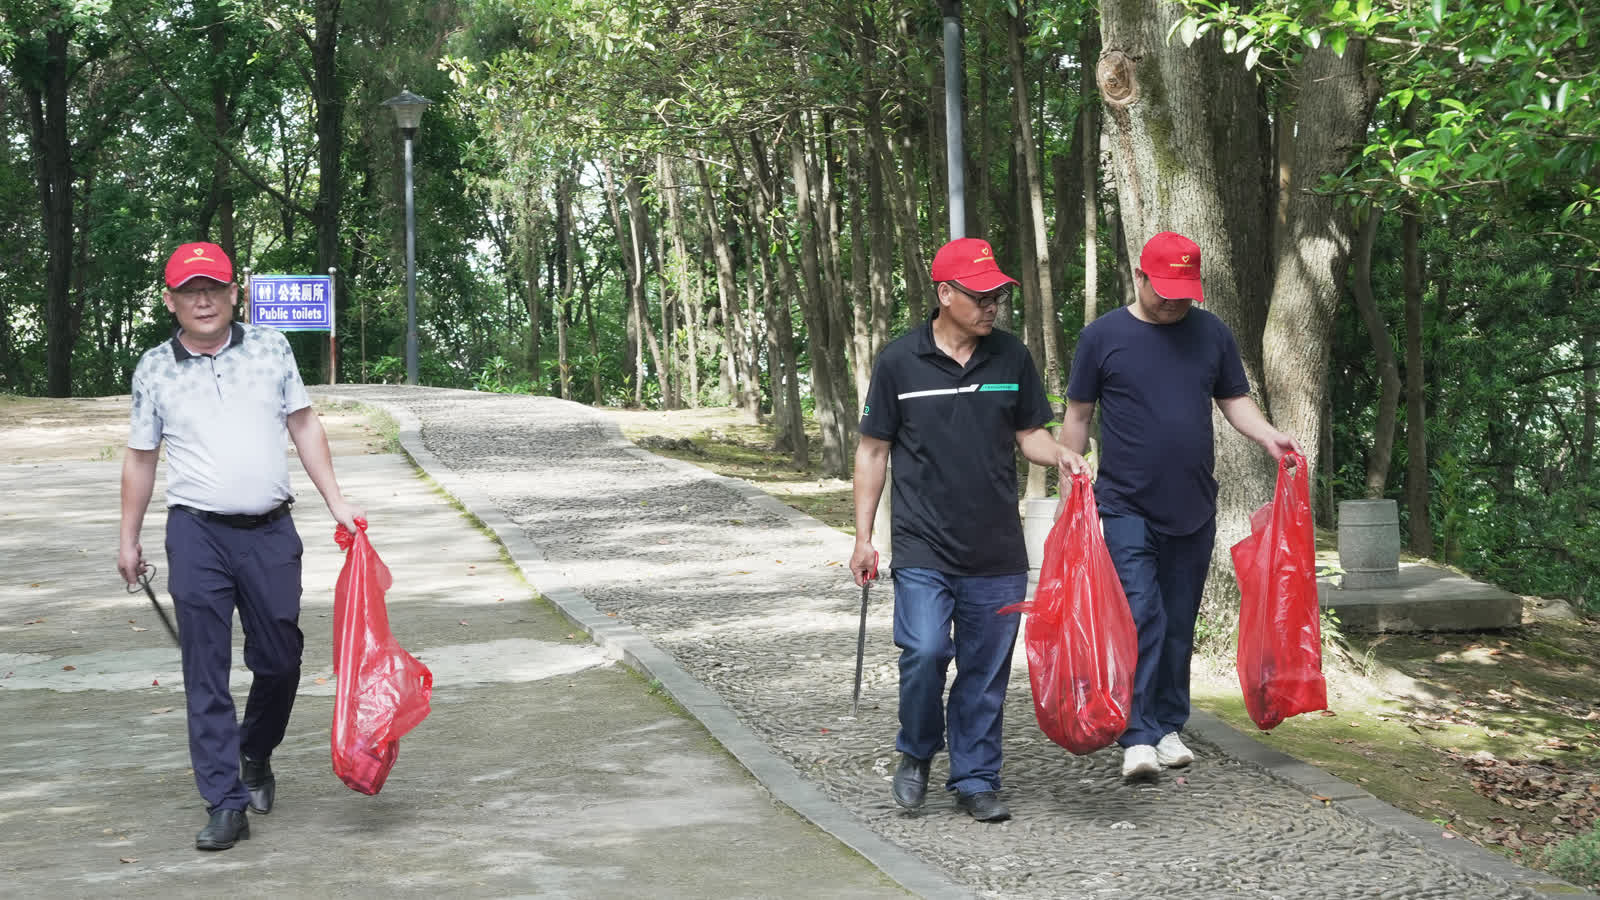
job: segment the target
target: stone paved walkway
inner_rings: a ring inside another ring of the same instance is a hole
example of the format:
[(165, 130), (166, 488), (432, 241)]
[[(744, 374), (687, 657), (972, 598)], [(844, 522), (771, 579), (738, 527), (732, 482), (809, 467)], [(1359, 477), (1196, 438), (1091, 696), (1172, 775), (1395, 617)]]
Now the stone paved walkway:
[[(1119, 780), (1117, 750), (1076, 758), (1047, 741), (1035, 727), (1023, 656), (1019, 651), (1007, 712), (1005, 795), (1016, 817), (1003, 825), (980, 825), (958, 811), (949, 796), (935, 789), (920, 815), (895, 808), (887, 792), (896, 726), (895, 651), (890, 638), (892, 593), (887, 584), (873, 589), (861, 716), (848, 719), (859, 596), (845, 569), (851, 539), (806, 517), (755, 500), (720, 478), (633, 449), (601, 413), (556, 399), (364, 385), (321, 392), (404, 407), (420, 420), (422, 442), (435, 458), (486, 496), (597, 609), (633, 626), (722, 699), (742, 723), (810, 782), (878, 834), (935, 865), (980, 896), (1014, 898), (1159, 896), (1165, 898), (1391, 898), (1449, 900), (1538, 896), (1474, 863), (1476, 848), (1443, 851), (1308, 794), (1204, 740), (1196, 740), (1197, 762), (1179, 779), (1169, 774), (1156, 785), (1128, 786)], [(934, 764), (934, 783), (942, 783), (946, 760)]]

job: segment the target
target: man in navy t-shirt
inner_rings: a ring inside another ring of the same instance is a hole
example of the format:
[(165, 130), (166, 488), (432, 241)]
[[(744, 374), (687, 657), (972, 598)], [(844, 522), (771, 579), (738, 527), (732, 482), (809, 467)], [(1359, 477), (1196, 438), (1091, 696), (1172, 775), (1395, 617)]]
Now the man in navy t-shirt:
[[(923, 805), (932, 757), (949, 741), (950, 769), (947, 788), (957, 794), (957, 804), (981, 822), (1003, 821), (1011, 814), (999, 796), (1003, 711), (1019, 617), (994, 612), (1025, 597), (1028, 563), (1017, 505), (1016, 449), (1032, 462), (1088, 472), (1082, 457), (1057, 443), (1045, 426), (1053, 412), (1029, 351), (1015, 336), (993, 329), (998, 307), (1016, 281), (1000, 271), (988, 242), (963, 237), (939, 250), (931, 266), (938, 299), (931, 319), (885, 347), (876, 361), (861, 420), (854, 481), (856, 543), (850, 565), (857, 585), (875, 576), (878, 555), (872, 544), (872, 527), (889, 459), (893, 460), (892, 521), (895, 643), (900, 649), (899, 733), (896, 744), (903, 757), (893, 780), (892, 797), (905, 809)], [(945, 708), (944, 695), (946, 672), (953, 658), (958, 669)]]
[(1102, 450), (1095, 492), (1108, 548), (1124, 588), (1138, 632), (1139, 655), (1128, 728), (1118, 741), (1125, 749), (1122, 773), (1125, 778), (1152, 778), (1164, 767), (1188, 766), (1194, 757), (1178, 736), (1188, 718), (1190, 662), (1196, 618), (1214, 544), (1216, 500), (1211, 404), (1215, 402), (1231, 426), (1278, 458), (1299, 446), (1269, 423), (1248, 395), (1249, 387), (1235, 338), (1219, 317), (1191, 306), (1204, 300), (1200, 276), (1201, 250), (1191, 239), (1165, 231), (1148, 240), (1139, 259), (1136, 303), (1103, 315), (1083, 330), (1073, 359), (1061, 444), (1083, 453), (1095, 405), (1100, 405)]

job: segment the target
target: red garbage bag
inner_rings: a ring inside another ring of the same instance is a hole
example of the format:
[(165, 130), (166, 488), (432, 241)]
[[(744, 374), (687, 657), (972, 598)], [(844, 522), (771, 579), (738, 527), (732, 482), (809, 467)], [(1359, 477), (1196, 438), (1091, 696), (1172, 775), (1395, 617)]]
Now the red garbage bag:
[(1026, 611), (1025, 644), (1037, 721), (1045, 736), (1075, 754), (1085, 755), (1113, 743), (1127, 728), (1137, 657), (1137, 633), (1126, 597), (1105, 543), (1090, 478), (1074, 474), (1065, 509), (1046, 539), (1039, 581), (1033, 600), (1004, 608), (1000, 612)]
[(389, 630), (385, 596), (393, 577), (368, 540), (365, 521), (356, 520), (360, 530), (353, 535), (341, 523), (334, 538), (347, 555), (335, 589), (333, 662), (337, 680), (331, 742), (334, 773), (351, 789), (370, 795), (378, 794), (397, 759), (399, 738), (421, 723), (430, 711), (432, 675), (427, 667), (399, 646)]
[(1326, 686), (1321, 667), (1320, 613), (1315, 570), (1313, 525), (1309, 493), (1309, 472), (1303, 455), (1288, 452), (1280, 460), (1274, 500), (1251, 515), (1251, 534), (1231, 547), (1241, 598), (1236, 666), (1247, 711), (1260, 730), (1270, 730), (1290, 716), (1327, 708)]

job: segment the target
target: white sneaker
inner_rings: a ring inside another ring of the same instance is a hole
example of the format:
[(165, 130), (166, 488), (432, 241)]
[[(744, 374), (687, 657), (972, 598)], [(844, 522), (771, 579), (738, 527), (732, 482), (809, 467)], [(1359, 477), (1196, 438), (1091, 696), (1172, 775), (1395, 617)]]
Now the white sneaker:
[(1193, 762), (1194, 757), (1192, 752), (1181, 740), (1177, 731), (1164, 735), (1155, 747), (1156, 758), (1161, 765), (1170, 768), (1182, 768)]
[(1159, 774), (1160, 768), (1155, 747), (1148, 745), (1135, 745), (1125, 748), (1121, 772), (1124, 779), (1152, 778)]

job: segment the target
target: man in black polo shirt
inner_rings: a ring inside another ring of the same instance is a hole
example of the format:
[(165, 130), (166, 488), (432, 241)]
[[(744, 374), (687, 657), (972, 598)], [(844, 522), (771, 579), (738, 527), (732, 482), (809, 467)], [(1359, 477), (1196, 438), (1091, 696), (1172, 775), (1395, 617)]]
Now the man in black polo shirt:
[(1200, 247), (1181, 235), (1166, 231), (1148, 240), (1139, 259), (1136, 303), (1104, 314), (1082, 331), (1073, 362), (1060, 442), (1082, 452), (1096, 403), (1100, 407), (1102, 452), (1095, 492), (1105, 539), (1138, 628), (1138, 660), (1128, 728), (1118, 741), (1124, 748), (1123, 777), (1151, 778), (1163, 768), (1188, 766), (1194, 757), (1179, 736), (1190, 712), (1190, 663), (1196, 619), (1214, 545), (1217, 484), (1214, 478), (1212, 402), (1234, 428), (1278, 458), (1299, 446), (1267, 421), (1251, 398), (1238, 347), (1230, 330), (1217, 316), (1191, 306), (1202, 301)]
[[(285, 436), (293, 440), (300, 460), (336, 520), (354, 531), (363, 512), (345, 500), (335, 478), (328, 441), (299, 376), (291, 348), (281, 332), (232, 322), (237, 293), (231, 261), (215, 243), (193, 243), (180, 246), (166, 264), (164, 302), (180, 325), (171, 340), (144, 353), (133, 375), (130, 438), (122, 472), (119, 571), (130, 585), (146, 567), (138, 534), (154, 487), (159, 450), (164, 441), (168, 460), (166, 544), (169, 582), (179, 626), (191, 760), (197, 786), (208, 807), (209, 821), (196, 837), (196, 849), (222, 850), (249, 836), (246, 806), (263, 815), (271, 810), (276, 786), (268, 758), (284, 736), (298, 687), (303, 639), (299, 624), (302, 544), (291, 519)], [(238, 723), (230, 690), (232, 622), (236, 607), (245, 633), (244, 659), (254, 676), (243, 721)]]
[[(946, 788), (956, 792), (959, 805), (980, 821), (1003, 821), (1011, 814), (999, 797), (1004, 705), (1019, 617), (995, 615), (998, 609), (1025, 597), (1028, 563), (1018, 511), (1016, 447), (1032, 462), (1088, 472), (1082, 456), (1059, 445), (1044, 426), (1053, 414), (1030, 353), (1016, 337), (993, 329), (997, 308), (1016, 281), (1000, 271), (988, 242), (964, 237), (946, 244), (931, 264), (938, 299), (932, 319), (886, 346), (876, 362), (861, 422), (854, 480), (856, 540), (850, 567), (858, 586), (877, 568), (871, 529), (890, 457), (893, 462), (892, 531), (895, 598), (894, 639), (901, 652), (898, 750), (903, 754), (891, 791), (899, 806), (918, 809), (924, 801), (931, 758), (944, 746), (948, 726), (950, 772)], [(944, 693), (946, 671), (953, 658), (958, 670), (949, 692), (947, 721)]]

